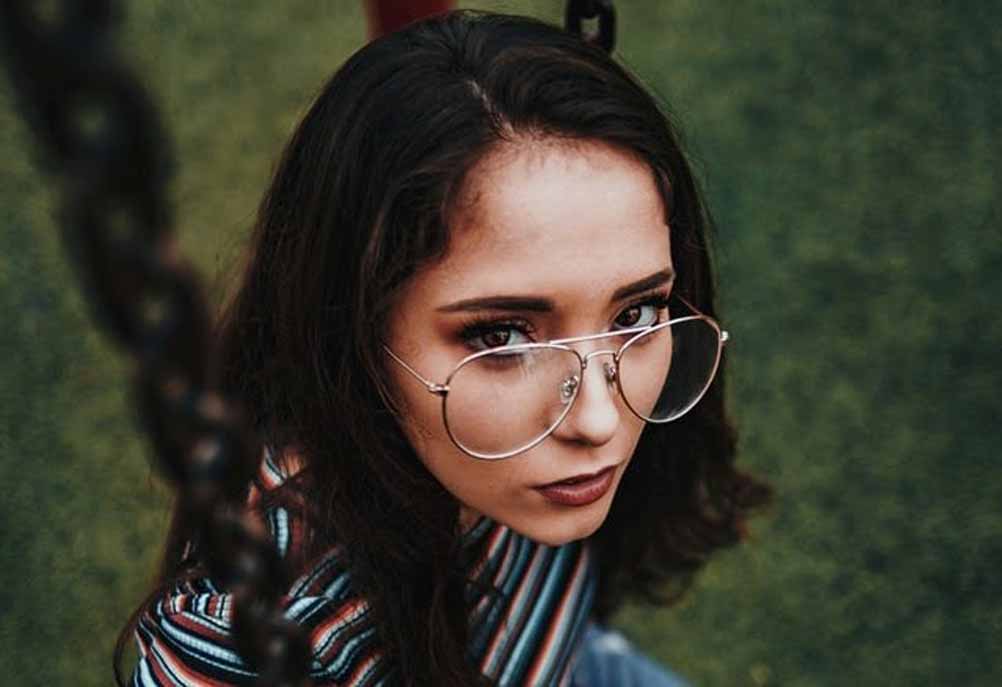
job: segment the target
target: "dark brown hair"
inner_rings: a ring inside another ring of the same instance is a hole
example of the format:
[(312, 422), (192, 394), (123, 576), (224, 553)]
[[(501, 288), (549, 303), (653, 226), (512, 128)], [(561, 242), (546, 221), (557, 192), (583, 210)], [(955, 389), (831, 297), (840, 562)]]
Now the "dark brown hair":
[[(311, 535), (301, 566), (337, 542), (348, 552), (354, 582), (368, 601), (383, 644), (410, 685), (470, 685), (479, 679), (465, 658), (467, 628), (457, 502), (426, 469), (404, 437), (385, 399), (388, 375), (379, 343), (396, 298), (419, 266), (441, 257), (448, 243), (450, 207), (472, 166), (492, 149), (526, 137), (602, 141), (647, 162), (665, 201), (678, 291), (704, 313), (714, 315), (714, 284), (708, 247), (709, 218), (673, 127), (646, 90), (602, 51), (557, 28), (525, 18), (458, 11), (421, 22), (364, 46), (333, 75), (289, 141), (260, 208), (246, 271), (221, 323), (220, 341), (225, 390), (241, 399), (265, 442), (278, 450), (293, 450), (306, 465), (298, 478), (275, 496), (307, 521)], [(725, 413), (723, 368), (698, 407), (674, 423), (647, 426), (605, 523), (594, 537), (602, 571), (596, 613), (605, 618), (629, 595), (667, 602), (715, 550), (739, 540), (749, 510), (768, 501), (768, 488), (734, 469), (735, 435)], [(177, 575), (177, 552), (191, 534), (176, 513), (163, 570), (165, 584)]]

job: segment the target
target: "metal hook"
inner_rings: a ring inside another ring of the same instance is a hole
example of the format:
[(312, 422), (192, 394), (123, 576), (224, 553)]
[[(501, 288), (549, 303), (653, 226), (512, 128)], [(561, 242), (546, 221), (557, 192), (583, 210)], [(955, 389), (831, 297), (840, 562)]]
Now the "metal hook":
[[(588, 43), (599, 46), (607, 52), (611, 53), (615, 44), (616, 15), (612, 0), (569, 0), (566, 7), (565, 16), (565, 28), (570, 32), (582, 37)], [(583, 34), (582, 20), (598, 18), (598, 29), (597, 33), (587, 35)]]

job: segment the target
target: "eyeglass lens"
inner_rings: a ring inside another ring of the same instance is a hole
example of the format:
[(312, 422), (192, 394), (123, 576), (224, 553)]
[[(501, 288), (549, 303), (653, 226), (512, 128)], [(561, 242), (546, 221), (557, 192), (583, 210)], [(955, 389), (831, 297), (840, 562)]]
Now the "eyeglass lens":
[[(462, 448), (483, 458), (501, 457), (523, 448), (551, 432), (570, 411), (583, 381), (580, 360), (575, 352), (556, 347), (541, 347), (502, 349), (468, 361), (456, 370), (449, 381), (449, 392), (445, 402), (445, 420), (452, 437)], [(666, 422), (679, 417), (695, 404), (708, 386), (715, 370), (720, 342), (718, 330), (704, 319), (691, 319), (656, 329), (631, 339), (616, 336), (602, 342), (616, 348), (626, 344), (621, 353), (618, 372), (620, 389), (630, 410), (647, 421)], [(607, 362), (593, 359), (590, 364)]]

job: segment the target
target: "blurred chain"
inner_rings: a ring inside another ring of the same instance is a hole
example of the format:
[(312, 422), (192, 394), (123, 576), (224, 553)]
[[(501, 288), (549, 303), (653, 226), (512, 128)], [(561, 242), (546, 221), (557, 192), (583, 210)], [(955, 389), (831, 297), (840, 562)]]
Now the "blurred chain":
[[(565, 12), (565, 29), (580, 36), (591, 44), (599, 46), (607, 52), (611, 53), (615, 45), (616, 35), (616, 15), (612, 0), (568, 0)], [(598, 31), (594, 34), (584, 34), (583, 23), (584, 19), (598, 19)]]
[(308, 684), (309, 646), (301, 629), (284, 618), (278, 603), (288, 584), (283, 566), (262, 522), (245, 511), (246, 488), (260, 461), (260, 445), (230, 404), (213, 391), (210, 317), (193, 270), (177, 255), (166, 194), (170, 165), (166, 135), (146, 91), (115, 52), (109, 33), (121, 13), (115, 0), (0, 0), (0, 15), (9, 71), (28, 123), (44, 149), (45, 161), (61, 186), (63, 238), (100, 326), (136, 360), (135, 393), (160, 468), (178, 489), (180, 501), (200, 535), (197, 547), (211, 577), (234, 595), (233, 631), (238, 651), (259, 676), (258, 686), (297, 687)]

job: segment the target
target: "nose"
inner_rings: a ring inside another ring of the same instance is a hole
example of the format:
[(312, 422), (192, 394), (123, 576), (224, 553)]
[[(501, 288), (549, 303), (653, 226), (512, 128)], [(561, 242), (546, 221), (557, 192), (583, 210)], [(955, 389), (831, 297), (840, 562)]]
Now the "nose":
[[(594, 353), (585, 357), (586, 366), (583, 379), (578, 383), (577, 396), (571, 409), (560, 425), (554, 430), (553, 435), (557, 438), (569, 441), (575, 441), (597, 446), (603, 445), (612, 439), (619, 427), (620, 417), (615, 380), (615, 368), (611, 360), (597, 360)], [(595, 352), (600, 355), (606, 352)]]

